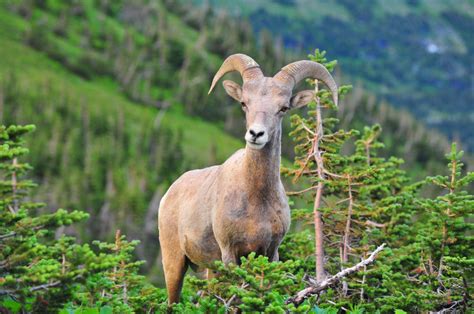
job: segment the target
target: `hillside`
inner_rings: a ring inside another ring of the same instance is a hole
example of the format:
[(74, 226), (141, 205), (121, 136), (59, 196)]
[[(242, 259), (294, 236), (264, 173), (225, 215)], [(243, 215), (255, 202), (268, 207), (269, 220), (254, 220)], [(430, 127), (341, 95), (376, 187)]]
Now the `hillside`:
[[(159, 251), (156, 239), (156, 206), (164, 190), (185, 170), (219, 163), (244, 144), (231, 135), (242, 136), (242, 112), (220, 88), (210, 98), (207, 94), (210, 79), (226, 55), (240, 51), (255, 57), (268, 74), (295, 59), (265, 33), (257, 39), (248, 23), (219, 16), (214, 12), (190, 10), (171, 1), (101, 2), (88, 0), (70, 4), (60, 1), (49, 1), (45, 3), (11, 1), (0, 7), (0, 115), (2, 123), (35, 123), (37, 130), (28, 143), (34, 178), (42, 185), (33, 196), (50, 204), (53, 210), (59, 206), (87, 210), (91, 215), (91, 223), (81, 229), (67, 230), (83, 239), (112, 239), (116, 227), (131, 238), (140, 239), (139, 256), (153, 263)], [(354, 92), (342, 102), (338, 116), (344, 128), (355, 127), (360, 129), (367, 124), (380, 123), (384, 129), (382, 140), (387, 144), (384, 153), (397, 155), (407, 160), (406, 166), (414, 177), (434, 172), (442, 166), (442, 156), (448, 146), (446, 138), (425, 128), (408, 114), (394, 109), (389, 105), (381, 104), (362, 88), (355, 88)], [(291, 160), (294, 145), (285, 135), (283, 153)], [(289, 121), (285, 120), (284, 132), (289, 133)]]
[(91, 213), (91, 222), (82, 229), (68, 230), (79, 235), (83, 240), (112, 238), (116, 227), (131, 237), (142, 240), (141, 257), (153, 258), (159, 250), (151, 250), (151, 256), (145, 254), (143, 247), (157, 246), (156, 233), (156, 203), (151, 202), (155, 194), (157, 198), (183, 170), (221, 162), (243, 144), (209, 123), (183, 114), (181, 105), (175, 104), (162, 115), (159, 126), (157, 118), (163, 114), (160, 110), (128, 99), (113, 81), (106, 79), (84, 79), (72, 73), (60, 63), (25, 45), (19, 36), (26, 25), (23, 20), (1, 9), (0, 14), (0, 40), (2, 44), (0, 51), (0, 114), (2, 123), (37, 124), (37, 130), (29, 139), (27, 144), (31, 151), (29, 159), (34, 167), (34, 180), (41, 183), (41, 188), (35, 191), (35, 197), (50, 204), (53, 210), (59, 206), (72, 209), (82, 209)]
[(196, 0), (197, 4), (207, 4), (226, 10), (230, 15), (245, 17), (256, 30), (267, 30), (275, 37), (280, 37), (286, 47), (299, 51), (303, 56), (317, 47), (328, 51), (336, 58), (351, 82), (360, 81), (363, 87), (396, 107), (406, 109), (427, 125), (438, 130), (452, 138), (460, 139), (468, 150), (474, 150), (474, 95), (471, 82), (473, 70), (474, 48), (472, 37), (474, 26), (474, 2), (468, 0), (452, 1), (423, 0), (363, 1), (338, 0), (328, 1), (290, 0), (238, 1), (206, 1)]
[[(224, 93), (221, 83), (209, 97), (209, 83), (226, 56), (240, 51), (253, 57), (269, 77), (284, 65), (306, 57), (285, 41), (260, 27), (256, 32), (249, 21), (212, 8), (174, 0), (0, 0), (0, 209), (0, 313), (310, 313), (384, 313), (467, 312), (473, 305), (474, 288), (469, 284), (474, 264), (472, 238), (474, 231), (474, 159), (444, 134), (427, 126), (406, 108), (393, 106), (377, 84), (370, 84), (362, 68), (355, 73), (345, 71), (349, 59), (344, 54), (320, 51), (311, 45), (309, 59), (323, 64), (335, 77), (340, 93), (338, 107), (332, 104), (329, 91), (320, 90), (318, 103), (290, 111), (283, 120), (281, 174), (289, 199), (287, 204), (277, 181), (257, 175), (244, 188), (227, 190), (222, 176), (214, 181), (216, 196), (205, 198), (190, 185), (175, 204), (207, 204), (214, 215), (210, 201), (222, 205), (208, 226), (201, 212), (170, 207), (173, 215), (160, 215), (161, 247), (158, 239), (157, 208), (165, 191), (184, 171), (221, 163), (244, 144), (245, 116), (262, 113), (254, 108), (243, 108)], [(301, 18), (310, 19), (314, 4), (308, 0), (245, 1), (246, 17), (260, 10), (293, 18), (301, 15), (293, 9), (308, 5)], [(353, 23), (353, 16), (345, 8), (355, 1), (331, 0), (332, 8), (317, 0), (322, 16)], [(371, 11), (378, 18), (387, 12), (390, 1), (374, 0)], [(464, 2), (436, 1), (431, 13), (442, 17), (448, 6)], [(179, 302), (171, 306), (183, 274), (187, 267)], [(410, 0), (405, 3), (426, 10), (425, 0)], [(408, 6), (399, 3), (390, 10), (402, 16)], [(294, 90), (311, 88), (308, 79)], [(302, 34), (318, 37), (318, 28)], [(413, 84), (404, 80), (406, 96)], [(386, 74), (398, 67), (386, 63)], [(225, 76), (241, 83), (236, 73)], [(213, 255), (223, 259), (211, 266)]]

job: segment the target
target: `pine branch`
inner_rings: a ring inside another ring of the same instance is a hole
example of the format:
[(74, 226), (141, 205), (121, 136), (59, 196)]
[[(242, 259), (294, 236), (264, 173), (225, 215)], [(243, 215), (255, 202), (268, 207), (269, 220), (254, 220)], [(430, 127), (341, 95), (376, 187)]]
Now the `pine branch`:
[(344, 269), (335, 275), (330, 277), (317, 284), (315, 280), (311, 280), (313, 285), (300, 291), (294, 296), (287, 299), (286, 304), (292, 303), (297, 306), (303, 302), (309, 297), (327, 289), (337, 283), (342, 279), (358, 271), (362, 268), (374, 262), (377, 254), (384, 249), (386, 243), (380, 245), (376, 250), (372, 252), (368, 258), (349, 268)]

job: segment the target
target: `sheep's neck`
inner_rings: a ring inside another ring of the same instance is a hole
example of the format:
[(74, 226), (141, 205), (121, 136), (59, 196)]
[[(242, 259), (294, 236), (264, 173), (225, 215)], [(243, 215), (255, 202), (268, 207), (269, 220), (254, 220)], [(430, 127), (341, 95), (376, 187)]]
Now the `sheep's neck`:
[(246, 145), (245, 158), (245, 173), (247, 184), (249, 191), (256, 192), (268, 192), (278, 187), (280, 183), (281, 136), (281, 129), (277, 129), (275, 133), (270, 141), (260, 150), (251, 149)]

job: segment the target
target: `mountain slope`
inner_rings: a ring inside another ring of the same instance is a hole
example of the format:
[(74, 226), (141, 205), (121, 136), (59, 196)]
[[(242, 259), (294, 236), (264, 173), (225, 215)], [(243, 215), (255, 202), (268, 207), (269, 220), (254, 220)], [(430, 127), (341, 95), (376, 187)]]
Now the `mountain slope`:
[[(267, 73), (274, 73), (278, 68), (295, 59), (266, 35), (262, 35), (258, 44), (249, 24), (211, 11), (201, 11), (177, 5), (176, 1), (118, 1), (108, 2), (87, 0), (70, 3), (58, 0), (44, 2), (8, 1), (0, 7), (0, 117), (2, 123), (35, 123), (39, 127), (28, 143), (35, 177), (42, 184), (33, 197), (48, 202), (52, 208), (61, 206), (86, 210), (92, 215), (91, 223), (82, 229), (68, 231), (78, 233), (84, 239), (110, 239), (118, 227), (130, 237), (142, 240), (139, 250), (140, 257), (153, 263), (159, 251), (156, 235), (156, 207), (164, 190), (186, 169), (197, 168), (221, 162), (244, 144), (227, 134), (241, 135), (244, 124), (241, 110), (219, 87), (211, 98), (207, 93), (212, 76), (226, 55), (240, 51), (255, 57)], [(446, 139), (428, 130), (405, 114), (386, 106), (381, 106), (361, 88), (357, 89), (341, 103), (339, 115), (345, 128), (356, 127), (360, 129), (366, 124), (381, 123), (384, 130), (383, 139), (387, 146), (385, 153), (404, 157), (413, 175), (431, 173), (443, 165), (442, 155), (446, 146)], [(290, 159), (294, 144), (284, 135), (283, 151)], [(286, 119), (283, 130), (286, 134), (290, 129)]]
[(454, 1), (421, 0), (391, 1), (356, 1), (344, 0), (322, 1), (297, 0), (231, 1), (196, 1), (199, 5), (208, 4), (226, 10), (232, 15), (247, 17), (256, 30), (268, 30), (276, 37), (281, 37), (286, 47), (307, 52), (317, 47), (328, 51), (338, 60), (344, 73), (350, 75), (350, 82), (360, 80), (365, 88), (397, 107), (407, 109), (427, 125), (437, 129), (452, 138), (460, 138), (468, 150), (474, 150), (474, 94), (471, 83), (473, 70), (474, 48), (472, 37), (474, 26), (474, 2), (466, 0)]
[(183, 113), (183, 107), (176, 102), (167, 112), (129, 100), (113, 80), (102, 78), (87, 80), (74, 74), (60, 63), (24, 44), (19, 35), (25, 25), (20, 18), (0, 9), (0, 40), (2, 44), (0, 51), (0, 122), (6, 124), (37, 124), (37, 131), (27, 139), (30, 150), (29, 160), (34, 168), (34, 180), (42, 184), (32, 197), (46, 202), (54, 209), (58, 207), (87, 210), (91, 215), (90, 223), (82, 229), (68, 230), (78, 234), (83, 240), (111, 238), (117, 228), (131, 237), (142, 241), (139, 251), (142, 258), (154, 260), (159, 251), (156, 236), (156, 202), (151, 201), (160, 195), (178, 175), (189, 168), (198, 168), (223, 161), (243, 144), (225, 133), (218, 127), (195, 117), (191, 117)]

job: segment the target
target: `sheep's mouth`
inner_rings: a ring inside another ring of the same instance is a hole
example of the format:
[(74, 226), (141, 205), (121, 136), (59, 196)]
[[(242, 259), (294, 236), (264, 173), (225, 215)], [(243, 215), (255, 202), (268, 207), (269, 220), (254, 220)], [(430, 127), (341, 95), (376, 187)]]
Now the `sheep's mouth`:
[(260, 150), (261, 149), (265, 146), (266, 143), (259, 143), (255, 141), (247, 141), (247, 145), (252, 149)]

